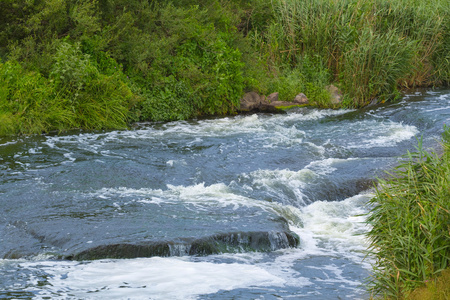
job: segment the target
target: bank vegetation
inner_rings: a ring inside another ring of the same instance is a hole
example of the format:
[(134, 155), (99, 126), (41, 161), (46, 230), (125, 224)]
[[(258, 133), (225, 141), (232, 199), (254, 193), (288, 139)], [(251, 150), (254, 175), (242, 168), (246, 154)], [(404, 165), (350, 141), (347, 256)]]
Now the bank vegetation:
[(279, 91), (280, 100), (291, 100), (300, 92), (306, 94), (312, 104), (321, 107), (329, 107), (330, 95), (324, 87), (333, 82), (345, 95), (342, 107), (362, 107), (373, 101), (386, 101), (396, 99), (403, 88), (423, 86), (439, 86), (450, 82), (450, 3), (445, 0), (420, 1), (416, 0), (271, 0), (206, 0), (200, 1), (184, 0), (170, 1), (146, 0), (1, 0), (0, 5), (0, 135), (37, 133), (75, 128), (90, 129), (109, 129), (124, 128), (135, 121), (164, 121), (188, 119), (203, 116), (235, 114), (239, 109), (240, 99), (245, 92), (254, 91), (266, 94)]

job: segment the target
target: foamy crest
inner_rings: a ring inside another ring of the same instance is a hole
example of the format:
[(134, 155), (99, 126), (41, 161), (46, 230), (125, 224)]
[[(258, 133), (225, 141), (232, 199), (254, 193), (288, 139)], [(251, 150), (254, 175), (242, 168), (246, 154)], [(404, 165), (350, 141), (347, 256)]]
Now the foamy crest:
[(165, 124), (149, 123), (137, 129), (124, 131), (114, 131), (98, 133), (81, 133), (77, 135), (59, 136), (47, 136), (44, 144), (53, 149), (57, 149), (61, 150), (67, 147), (76, 148), (96, 154), (111, 155), (111, 153), (103, 153), (102, 148), (108, 144), (117, 144), (126, 143), (130, 140), (150, 140), (159, 141), (162, 139), (170, 139), (172, 136), (178, 139), (185, 137), (194, 138), (194, 141), (202, 141), (202, 138), (232, 136), (243, 134), (253, 134), (252, 139), (256, 140), (260, 139), (265, 141), (265, 147), (284, 146), (284, 147), (302, 143), (306, 133), (292, 125), (305, 121), (315, 120), (327, 117), (345, 114), (352, 110), (329, 110), (307, 109), (300, 112), (294, 112), (287, 115), (254, 115), (220, 118), (209, 120), (193, 121), (189, 122), (183, 121), (170, 122)]
[(273, 119), (281, 119), (286, 122), (299, 121), (307, 121), (323, 119), (323, 118), (343, 115), (356, 110), (344, 109), (337, 110), (329, 109), (303, 109), (297, 110), (293, 109), (295, 110), (290, 111), (287, 116), (280, 115)]
[[(168, 185), (168, 190), (141, 188), (143, 189), (137, 189), (121, 187), (122, 188), (104, 188), (96, 192), (87, 194), (88, 197), (96, 197), (104, 199), (110, 199), (113, 205), (122, 207), (127, 205), (131, 205), (135, 202), (143, 204), (153, 204), (162, 205), (165, 203), (174, 203), (189, 204), (195, 206), (198, 210), (214, 207), (218, 208), (231, 206), (234, 210), (244, 207), (256, 207), (282, 216), (292, 224), (301, 224), (298, 218), (299, 210), (291, 205), (285, 205), (275, 202), (269, 202), (251, 198), (235, 193), (231, 188), (224, 184), (214, 184), (206, 187), (204, 183), (195, 185), (189, 186), (178, 186)], [(121, 198), (127, 198), (118, 205), (117, 200)]]
[(17, 141), (11, 141), (7, 142), (0, 144), (0, 148), (2, 146), (6, 146), (14, 144), (16, 144), (19, 142)]
[[(303, 191), (307, 184), (317, 177), (316, 173), (308, 169), (304, 169), (297, 171), (293, 171), (286, 169), (282, 170), (259, 170), (251, 173), (250, 176), (253, 180), (254, 188), (265, 190), (270, 194), (279, 199), (285, 204), (305, 205), (306, 198)], [(295, 199), (288, 198), (292, 192), (295, 197)]]

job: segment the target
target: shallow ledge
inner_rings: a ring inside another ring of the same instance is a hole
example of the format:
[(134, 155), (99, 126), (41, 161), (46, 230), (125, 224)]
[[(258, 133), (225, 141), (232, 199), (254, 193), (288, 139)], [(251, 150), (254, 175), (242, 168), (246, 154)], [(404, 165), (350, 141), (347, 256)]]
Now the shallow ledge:
[(108, 258), (113, 259), (117, 259), (160, 256), (158, 257), (181, 256), (200, 256), (224, 253), (261, 252), (268, 252), (281, 249), (298, 247), (300, 243), (299, 237), (294, 233), (290, 231), (272, 231), (268, 232), (238, 232), (218, 234), (198, 239), (173, 242), (151, 242), (134, 244), (128, 243), (124, 243), (108, 245), (103, 245), (88, 249), (74, 255), (64, 257), (64, 259), (75, 260), (87, 260), (104, 259)]

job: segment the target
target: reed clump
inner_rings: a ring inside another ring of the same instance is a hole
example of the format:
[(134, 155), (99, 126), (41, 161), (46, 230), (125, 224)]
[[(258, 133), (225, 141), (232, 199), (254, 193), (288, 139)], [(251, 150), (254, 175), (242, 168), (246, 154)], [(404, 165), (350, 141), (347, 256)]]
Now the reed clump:
[(438, 282), (439, 275), (445, 275), (442, 280), (448, 280), (448, 273), (442, 273), (450, 267), (450, 133), (450, 129), (446, 127), (442, 144), (444, 154), (429, 153), (422, 148), (420, 141), (416, 152), (407, 154), (404, 161), (390, 173), (386, 179), (380, 179), (379, 184), (376, 188), (376, 195), (369, 203), (371, 209), (367, 221), (373, 228), (366, 234), (370, 242), (370, 252), (374, 257), (373, 274), (369, 283), (370, 290), (375, 295), (393, 299), (407, 298), (412, 291), (433, 281)]
[(374, 99), (385, 100), (394, 99), (399, 96), (399, 91), (405, 87), (430, 86), (448, 83), (450, 78), (450, 41), (449, 37), (450, 25), (450, 3), (444, 0), (421, 1), (413, 0), (303, 0), (273, 0), (274, 20), (259, 37), (260, 50), (266, 54), (268, 64), (277, 65), (287, 61), (293, 69), (299, 66), (304, 56), (319, 55), (332, 75), (331, 81), (336, 82), (352, 100), (348, 105), (358, 107), (366, 105)]

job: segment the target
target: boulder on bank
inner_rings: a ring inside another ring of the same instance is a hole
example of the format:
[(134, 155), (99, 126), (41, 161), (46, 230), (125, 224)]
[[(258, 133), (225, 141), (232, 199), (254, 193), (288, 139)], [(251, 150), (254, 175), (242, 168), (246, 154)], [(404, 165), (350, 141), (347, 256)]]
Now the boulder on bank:
[(292, 102), (288, 101), (278, 101), (279, 96), (278, 92), (270, 94), (269, 96), (260, 95), (255, 92), (250, 92), (245, 94), (240, 103), (240, 112), (268, 112), (275, 113), (294, 106), (299, 106), (308, 104), (309, 102), (308, 98), (302, 93), (298, 94)]
[(309, 99), (307, 98), (305, 94), (301, 93), (297, 95), (296, 96), (293, 102), (296, 103), (303, 104), (307, 104), (309, 103)]
[(337, 87), (333, 85), (330, 85), (326, 87), (326, 90), (331, 94), (331, 98), (330, 99), (332, 104), (335, 105), (340, 104), (342, 101), (342, 92)]
[(255, 92), (247, 92), (240, 101), (240, 111), (243, 112), (248, 112), (256, 110), (259, 108), (264, 97)]

